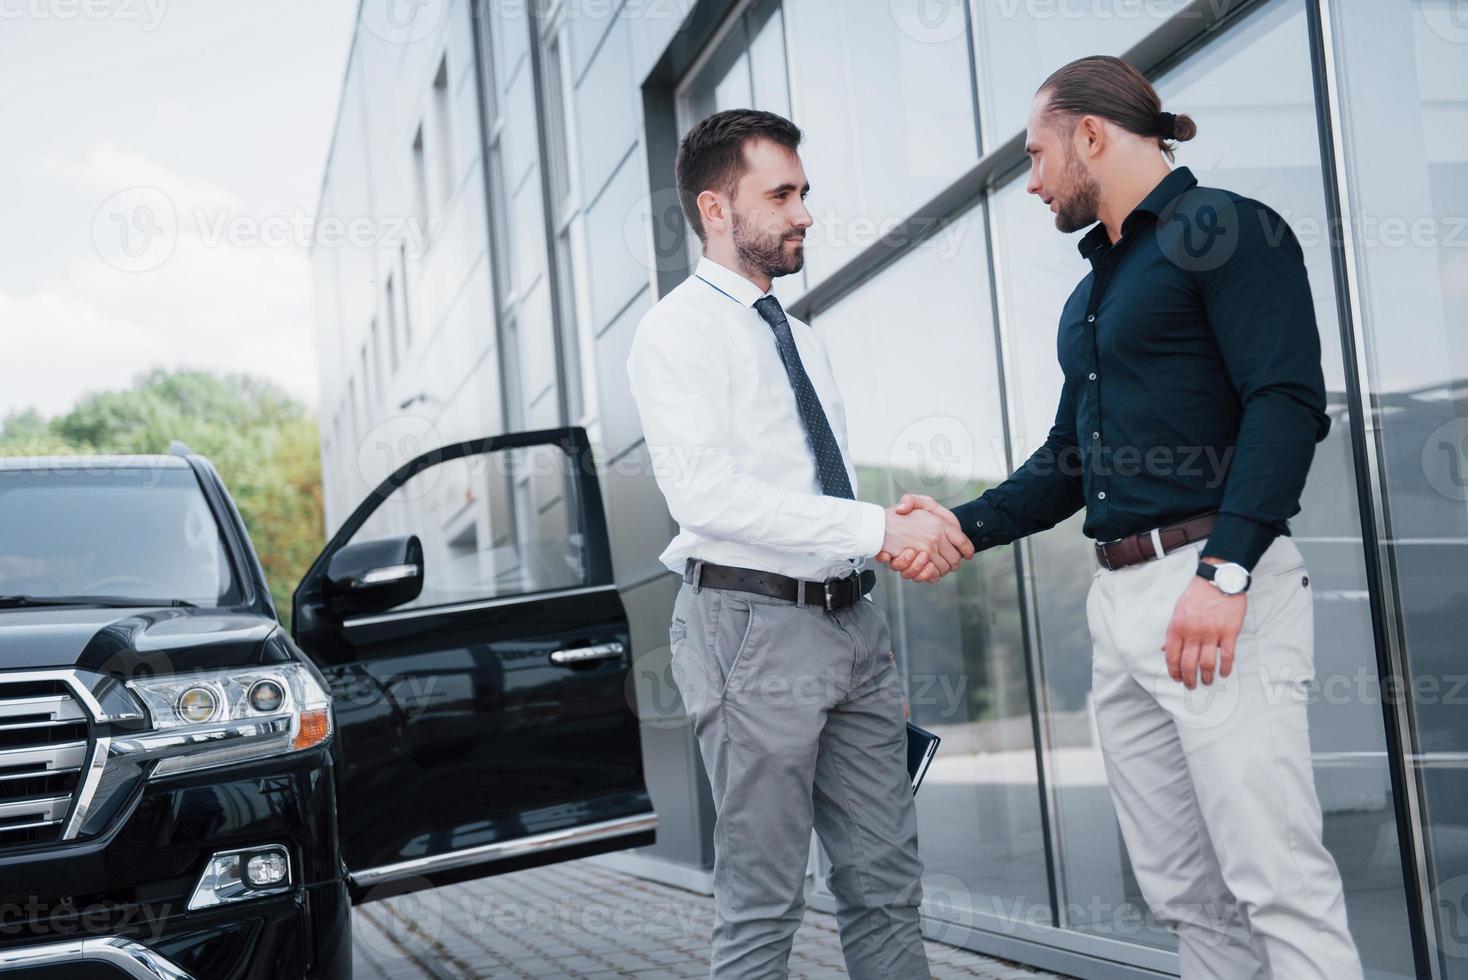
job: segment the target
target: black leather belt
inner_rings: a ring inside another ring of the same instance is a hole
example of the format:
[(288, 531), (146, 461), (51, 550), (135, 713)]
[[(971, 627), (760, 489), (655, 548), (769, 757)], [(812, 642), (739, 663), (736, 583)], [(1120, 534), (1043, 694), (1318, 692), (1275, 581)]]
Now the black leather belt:
[(689, 558), (686, 564), (683, 580), (696, 588), (706, 587), (751, 592), (800, 604), (803, 593), (804, 604), (835, 610), (851, 606), (874, 588), (876, 576), (874, 570), (868, 569), (856, 574), (819, 581), (804, 580), (769, 572), (715, 564)]

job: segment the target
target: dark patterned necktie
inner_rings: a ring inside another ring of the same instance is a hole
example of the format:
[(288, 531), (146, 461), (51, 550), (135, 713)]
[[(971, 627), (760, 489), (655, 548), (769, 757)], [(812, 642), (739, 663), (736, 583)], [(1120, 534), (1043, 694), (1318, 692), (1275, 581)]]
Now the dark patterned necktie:
[(855, 499), (840, 449), (815, 390), (805, 370), (794, 341), (790, 325), (778, 300), (772, 295), (765, 295), (753, 305), (773, 330), (778, 350), (795, 396), (815, 462), (823, 494), (828, 496)]

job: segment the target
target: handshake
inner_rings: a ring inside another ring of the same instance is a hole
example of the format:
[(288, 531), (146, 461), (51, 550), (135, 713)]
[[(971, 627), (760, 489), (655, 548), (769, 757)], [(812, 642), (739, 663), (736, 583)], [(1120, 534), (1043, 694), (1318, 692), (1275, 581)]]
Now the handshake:
[(882, 549), (875, 557), (908, 580), (930, 583), (957, 569), (962, 560), (974, 557), (975, 550), (954, 514), (928, 495), (904, 494), (899, 503), (885, 509), (886, 527)]

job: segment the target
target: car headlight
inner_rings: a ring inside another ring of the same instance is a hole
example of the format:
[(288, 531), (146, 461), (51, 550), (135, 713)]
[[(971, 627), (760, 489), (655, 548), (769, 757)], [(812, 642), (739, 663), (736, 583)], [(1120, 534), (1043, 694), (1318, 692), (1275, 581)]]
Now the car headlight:
[(286, 664), (267, 667), (170, 675), (127, 682), (150, 714), (153, 730), (124, 740), (117, 748), (132, 756), (160, 759), (153, 775), (165, 775), (307, 749), (325, 742), (333, 730), (330, 697), (311, 671), (302, 664)]

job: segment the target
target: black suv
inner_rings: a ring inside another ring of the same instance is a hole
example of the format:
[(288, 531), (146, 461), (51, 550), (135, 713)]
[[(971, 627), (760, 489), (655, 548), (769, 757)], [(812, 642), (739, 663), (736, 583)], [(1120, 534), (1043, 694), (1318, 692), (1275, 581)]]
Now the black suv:
[(242, 518), (210, 462), (179, 447), (174, 455), (0, 460), (0, 972), (24, 978), (335, 978), (351, 976), (350, 905), (390, 894), (654, 842), (656, 821), (644, 783), (637, 716), (626, 691), (631, 655), (626, 616), (612, 577), (604, 514), (586, 434), (577, 428), (478, 439), (418, 455), (371, 491), (319, 555), (294, 593), (292, 633), (282, 629)]

